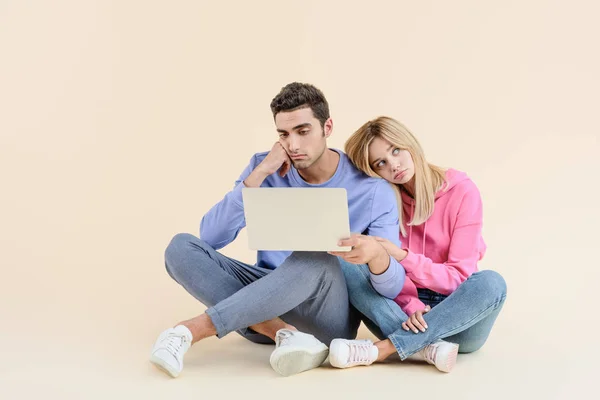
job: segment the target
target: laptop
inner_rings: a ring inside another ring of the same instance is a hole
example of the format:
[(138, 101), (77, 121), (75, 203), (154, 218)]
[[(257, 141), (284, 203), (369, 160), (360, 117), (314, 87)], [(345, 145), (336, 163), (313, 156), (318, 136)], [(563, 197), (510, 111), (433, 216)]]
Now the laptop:
[(253, 250), (292, 251), (348, 251), (352, 248), (337, 245), (338, 241), (350, 237), (350, 229), (347, 196), (346, 188), (272, 188), (260, 187), (258, 188), (243, 188), (242, 192), (249, 248)]

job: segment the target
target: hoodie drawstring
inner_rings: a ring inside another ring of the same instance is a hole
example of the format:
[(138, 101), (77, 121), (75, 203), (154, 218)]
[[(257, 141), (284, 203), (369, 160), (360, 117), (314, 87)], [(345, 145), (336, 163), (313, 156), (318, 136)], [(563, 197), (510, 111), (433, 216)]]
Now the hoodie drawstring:
[[(422, 239), (422, 249), (421, 254), (425, 255), (426, 240), (427, 220), (426, 220), (424, 224), (424, 227)], [(409, 247), (410, 247), (412, 235), (412, 229), (413, 227), (412, 222), (409, 228), (408, 241)], [(414, 215), (414, 201), (411, 201), (410, 221), (411, 223)]]
[[(410, 249), (411, 240), (412, 234), (412, 230), (413, 226), (412, 223), (411, 223), (409, 228), (408, 243), (409, 244), (408, 248)], [(412, 221), (414, 212), (414, 202), (411, 202), (411, 207), (410, 218), (409, 222), (413, 222)]]
[(427, 225), (427, 221), (426, 219), (424, 226), (424, 228), (422, 240), (422, 252), (421, 254), (425, 255), (425, 251), (426, 233)]

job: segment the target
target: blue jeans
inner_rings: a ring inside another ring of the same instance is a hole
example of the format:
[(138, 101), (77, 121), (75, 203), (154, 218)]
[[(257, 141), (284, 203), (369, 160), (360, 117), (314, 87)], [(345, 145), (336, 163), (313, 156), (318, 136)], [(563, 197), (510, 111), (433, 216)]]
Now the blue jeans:
[(459, 344), (459, 352), (464, 353), (473, 352), (481, 348), (488, 338), (494, 323), (503, 306), (506, 296), (506, 284), (501, 275), (496, 272), (487, 270), (474, 273), (449, 296), (445, 296), (427, 289), (419, 289), (419, 296), (422, 302), (433, 307), (423, 316), (429, 328), (424, 332), (416, 333), (404, 330), (400, 325), (409, 318), (394, 301), (379, 294), (371, 285), (368, 266), (352, 264), (340, 259), (347, 285), (351, 304), (364, 316), (363, 320), (366, 326), (381, 340), (388, 338), (393, 344), (402, 360), (440, 339)]

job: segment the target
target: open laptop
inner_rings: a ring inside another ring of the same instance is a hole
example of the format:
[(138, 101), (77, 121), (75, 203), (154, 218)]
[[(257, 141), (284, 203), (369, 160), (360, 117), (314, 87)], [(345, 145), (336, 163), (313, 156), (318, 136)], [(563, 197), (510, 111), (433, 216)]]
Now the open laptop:
[(253, 250), (300, 251), (349, 251), (351, 247), (342, 247), (337, 245), (338, 241), (350, 237), (349, 215), (346, 188), (270, 188), (260, 187), (258, 188), (243, 188), (242, 192), (249, 248)]

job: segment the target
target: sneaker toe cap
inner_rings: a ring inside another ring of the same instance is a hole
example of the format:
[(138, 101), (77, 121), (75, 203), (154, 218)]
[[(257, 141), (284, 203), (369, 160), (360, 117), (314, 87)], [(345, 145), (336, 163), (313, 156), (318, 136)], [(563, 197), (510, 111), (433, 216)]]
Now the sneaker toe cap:
[(329, 356), (329, 363), (334, 367), (339, 367), (337, 368), (343, 367), (347, 364), (349, 355), (349, 348), (347, 344), (343, 341), (337, 339), (332, 341), (330, 345)]
[(176, 358), (170, 353), (164, 349), (159, 349), (154, 351), (152, 355), (152, 361), (158, 364), (169, 371), (169, 372), (176, 373), (180, 372), (181, 368)]

